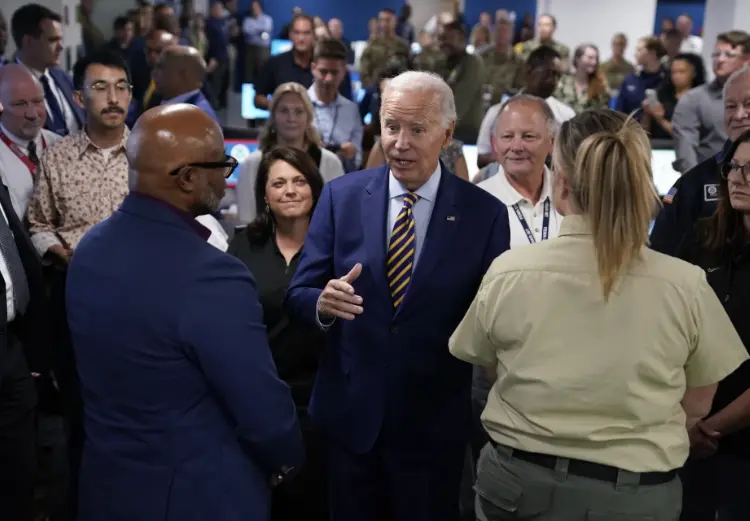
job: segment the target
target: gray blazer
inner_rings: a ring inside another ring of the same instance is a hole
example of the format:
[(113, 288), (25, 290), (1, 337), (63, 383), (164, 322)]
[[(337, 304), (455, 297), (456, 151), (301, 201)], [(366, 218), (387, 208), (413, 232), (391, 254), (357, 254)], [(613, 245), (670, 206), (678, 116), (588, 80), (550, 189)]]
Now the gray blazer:
[[(249, 223), (255, 219), (257, 212), (255, 197), (255, 186), (258, 169), (263, 154), (259, 149), (249, 155), (243, 162), (239, 170), (236, 188), (236, 196), (238, 212), (238, 220), (242, 223)], [(321, 161), (319, 169), (325, 183), (343, 175), (344, 170), (340, 159), (333, 153), (325, 149), (321, 149)]]

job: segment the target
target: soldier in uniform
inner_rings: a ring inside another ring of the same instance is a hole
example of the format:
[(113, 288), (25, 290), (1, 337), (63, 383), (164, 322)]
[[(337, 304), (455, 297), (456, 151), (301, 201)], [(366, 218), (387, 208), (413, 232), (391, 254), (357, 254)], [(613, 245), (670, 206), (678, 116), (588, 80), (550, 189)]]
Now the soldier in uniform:
[(513, 24), (509, 19), (502, 19), (497, 21), (495, 28), (495, 45), (487, 49), (480, 55), (484, 64), (483, 99), (486, 105), (485, 112), (490, 106), (500, 103), (506, 94), (514, 94), (525, 86), (525, 79), (526, 63), (512, 50)]
[(421, 31), (419, 37), (419, 43), (422, 50), (414, 57), (414, 69), (422, 71), (435, 73), (442, 77), (446, 77), (446, 57), (435, 43), (432, 35), (425, 31)]
[(554, 40), (553, 38), (557, 25), (556, 19), (551, 14), (544, 14), (538, 18), (537, 26), (538, 38), (517, 44), (514, 49), (524, 62), (526, 62), (531, 52), (544, 45), (555, 49), (561, 57), (563, 71), (567, 72), (569, 65), (570, 50), (568, 46)]
[(367, 45), (360, 60), (360, 75), (363, 86), (372, 87), (376, 82), (378, 72), (388, 66), (399, 65), (408, 66), (410, 51), (408, 43), (396, 35), (396, 14), (391, 8), (382, 8), (379, 13), (378, 20), (380, 34)]
[(611, 59), (603, 63), (601, 67), (603, 72), (612, 91), (613, 97), (616, 97), (625, 78), (635, 72), (635, 66), (630, 62), (625, 59), (624, 55), (628, 42), (626, 35), (623, 33), (616, 33), (611, 41), (612, 55)]

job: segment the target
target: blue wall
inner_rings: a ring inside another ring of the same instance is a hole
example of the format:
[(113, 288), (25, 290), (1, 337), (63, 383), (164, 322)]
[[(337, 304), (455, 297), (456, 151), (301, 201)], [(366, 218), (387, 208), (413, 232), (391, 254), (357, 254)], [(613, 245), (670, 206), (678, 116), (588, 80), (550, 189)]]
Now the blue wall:
[(658, 0), (657, 4), (654, 29), (654, 34), (659, 34), (661, 31), (661, 23), (663, 19), (668, 18), (676, 20), (678, 16), (686, 13), (691, 16), (694, 22), (694, 33), (699, 32), (703, 27), (705, 15), (705, 0), (684, 0), (680, 1), (668, 0)]
[[(378, 0), (377, 2), (365, 0), (261, 0), (265, 12), (273, 18), (274, 22), (273, 36), (275, 37), (285, 24), (289, 22), (291, 18), (292, 9), (297, 6), (301, 7), (304, 12), (321, 17), (325, 20), (335, 17), (341, 19), (344, 25), (345, 35), (351, 41), (368, 39), (368, 32), (367, 23), (369, 18), (377, 17), (379, 9), (389, 7), (398, 13), (405, 0)], [(249, 10), (250, 0), (240, 0), (239, 4), (240, 10)]]

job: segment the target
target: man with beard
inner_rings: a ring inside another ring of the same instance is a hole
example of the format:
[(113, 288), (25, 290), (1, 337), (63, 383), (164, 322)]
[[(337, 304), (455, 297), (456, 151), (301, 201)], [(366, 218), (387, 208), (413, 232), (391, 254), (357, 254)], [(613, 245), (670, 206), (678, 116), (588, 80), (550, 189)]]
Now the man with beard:
[(69, 428), (68, 444), (71, 468), (70, 504), (75, 512), (76, 479), (83, 439), (82, 409), (65, 314), (64, 298), (67, 263), (81, 238), (96, 224), (110, 216), (120, 205), (128, 191), (128, 165), (124, 147), (129, 133), (125, 125), (126, 112), (131, 99), (130, 77), (122, 57), (113, 51), (103, 50), (85, 57), (74, 65), (74, 100), (85, 110), (85, 127), (61, 139), (47, 148), (41, 159), (34, 192), (27, 213), (32, 243), (50, 266), (51, 303), (54, 325), (55, 351), (58, 355), (56, 373)]
[(134, 189), (113, 216), (90, 231), (77, 250), (69, 269), (67, 298), (68, 316), (86, 407), (86, 438), (81, 475), (79, 521), (98, 521), (104, 519), (159, 519), (165, 516), (186, 521), (201, 520), (269, 519), (270, 485), (287, 479), (292, 468), (300, 468), (304, 458), (301, 434), (289, 388), (279, 379), (272, 359), (253, 278), (243, 263), (208, 244), (209, 232), (195, 218), (216, 211), (237, 161), (226, 155), (220, 126), (199, 108), (182, 103), (149, 109), (137, 122), (127, 144), (127, 155), (133, 169)]

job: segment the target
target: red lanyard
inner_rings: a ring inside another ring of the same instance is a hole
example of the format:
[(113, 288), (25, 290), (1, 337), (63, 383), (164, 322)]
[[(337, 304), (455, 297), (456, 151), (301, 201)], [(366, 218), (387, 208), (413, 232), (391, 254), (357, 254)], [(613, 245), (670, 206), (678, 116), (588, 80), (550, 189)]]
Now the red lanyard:
[[(18, 158), (29, 170), (32, 176), (36, 176), (37, 167), (23, 151), (20, 147), (9, 138), (1, 128), (0, 131), (0, 140), (12, 151), (13, 151)], [(46, 150), (46, 141), (42, 135), (42, 151)]]

